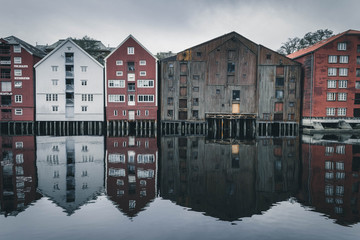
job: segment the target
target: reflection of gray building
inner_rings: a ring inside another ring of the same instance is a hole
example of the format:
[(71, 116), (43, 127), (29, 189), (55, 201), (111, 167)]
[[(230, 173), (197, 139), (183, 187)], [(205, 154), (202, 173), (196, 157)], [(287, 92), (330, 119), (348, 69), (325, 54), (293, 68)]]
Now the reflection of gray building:
[(200, 137), (162, 137), (161, 142), (162, 155), (161, 168), (161, 192), (163, 198), (170, 199), (179, 204), (218, 218), (223, 220), (232, 221), (239, 218), (259, 213), (270, 208), (273, 203), (289, 198), (298, 189), (298, 180), (299, 163), (297, 139), (283, 140), (268, 139), (264, 140), (226, 144), (211, 143)]
[(104, 191), (104, 138), (96, 136), (77, 136), (55, 137), (42, 136), (36, 138), (37, 150), (38, 188), (42, 194), (50, 198), (60, 206), (65, 209), (68, 214), (71, 214), (82, 205), (95, 197)]

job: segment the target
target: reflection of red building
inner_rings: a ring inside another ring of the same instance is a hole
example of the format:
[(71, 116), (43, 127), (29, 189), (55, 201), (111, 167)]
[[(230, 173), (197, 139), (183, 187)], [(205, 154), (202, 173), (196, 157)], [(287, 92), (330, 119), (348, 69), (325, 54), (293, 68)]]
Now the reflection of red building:
[(0, 185), (1, 213), (6, 215), (15, 215), (26, 208), (32, 201), (39, 199), (39, 197), (36, 192), (37, 178), (35, 164), (35, 151), (34, 136), (0, 136), (1, 151), (0, 160), (1, 158), (0, 180), (1, 178)]
[(302, 147), (303, 175), (302, 176), (302, 188), (298, 197), (304, 204), (313, 206), (316, 211), (323, 213), (336, 220), (337, 223), (344, 225), (354, 224), (360, 221), (360, 217), (359, 213), (360, 207), (359, 193), (360, 173), (360, 146), (338, 143), (334, 143), (323, 145), (314, 145), (303, 142)]
[(106, 186), (107, 194), (127, 216), (132, 217), (136, 216), (138, 212), (142, 211), (146, 205), (154, 199), (156, 195), (157, 160), (158, 151), (157, 138), (137, 138), (129, 136), (131, 137), (111, 137), (107, 138), (106, 165)]

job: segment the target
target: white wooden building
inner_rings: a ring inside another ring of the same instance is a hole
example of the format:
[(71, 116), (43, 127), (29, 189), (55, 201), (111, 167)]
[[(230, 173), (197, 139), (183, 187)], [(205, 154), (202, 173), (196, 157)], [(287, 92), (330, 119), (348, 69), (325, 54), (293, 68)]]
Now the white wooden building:
[(97, 61), (80, 47), (75, 42), (68, 38), (39, 62), (35, 65), (36, 81), (36, 121), (104, 121), (104, 67)]

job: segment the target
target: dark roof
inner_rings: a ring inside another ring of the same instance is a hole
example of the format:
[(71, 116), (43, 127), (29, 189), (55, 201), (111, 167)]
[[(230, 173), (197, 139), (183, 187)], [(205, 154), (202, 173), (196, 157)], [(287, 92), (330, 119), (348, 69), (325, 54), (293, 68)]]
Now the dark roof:
[(295, 52), (286, 56), (289, 58), (294, 59), (308, 54), (315, 51), (316, 50), (333, 41), (345, 35), (355, 34), (360, 35), (360, 31), (354, 30), (349, 30), (331, 37), (320, 41), (317, 43), (308, 47)]
[(15, 45), (19, 44), (29, 52), (36, 56), (40, 57), (41, 58), (45, 56), (46, 54), (45, 52), (36, 47), (35, 47), (28, 43), (14, 36), (10, 36), (3, 39), (9, 43), (7, 44)]

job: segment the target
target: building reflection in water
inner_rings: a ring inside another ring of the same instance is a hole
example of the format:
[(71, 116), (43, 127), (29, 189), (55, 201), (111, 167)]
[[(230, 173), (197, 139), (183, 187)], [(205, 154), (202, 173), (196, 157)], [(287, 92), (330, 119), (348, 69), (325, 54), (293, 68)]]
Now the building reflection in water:
[(146, 207), (145, 206), (156, 197), (158, 149), (157, 144), (157, 138), (145, 138), (130, 136), (126, 137), (108, 137), (106, 141), (107, 146), (106, 155), (106, 161), (107, 167), (106, 176), (106, 186), (107, 194), (110, 198), (124, 214), (131, 218), (135, 216)]
[(336, 223), (343, 225), (350, 225), (360, 221), (359, 209), (360, 209), (359, 191), (360, 177), (360, 143), (359, 139), (352, 139), (340, 135), (341, 141), (336, 140), (339, 138), (333, 136), (320, 138), (308, 136), (303, 136), (302, 149), (302, 162), (303, 166), (302, 185), (298, 198), (304, 205), (312, 206), (315, 211), (323, 213), (336, 221)]
[(41, 197), (36, 191), (37, 179), (35, 165), (35, 151), (34, 136), (0, 136), (1, 151), (0, 160), (1, 165), (0, 174), (0, 212), (6, 216), (15, 216), (20, 212), (26, 209), (29, 204)]
[(294, 195), (298, 189), (299, 169), (298, 138), (286, 139), (272, 139), (254, 140), (246, 142), (219, 142), (207, 140), (202, 137), (162, 137), (161, 142), (161, 194), (163, 198), (172, 200), (178, 204), (223, 220), (232, 221), (268, 210), (276, 202), (285, 200)]
[(63, 208), (66, 213), (70, 215), (77, 209), (84, 204), (95, 198), (104, 191), (104, 137), (100, 136), (70, 136), (60, 137), (36, 136), (37, 154), (37, 160), (36, 162), (39, 182), (38, 189), (43, 195), (48, 197), (58, 205)]

